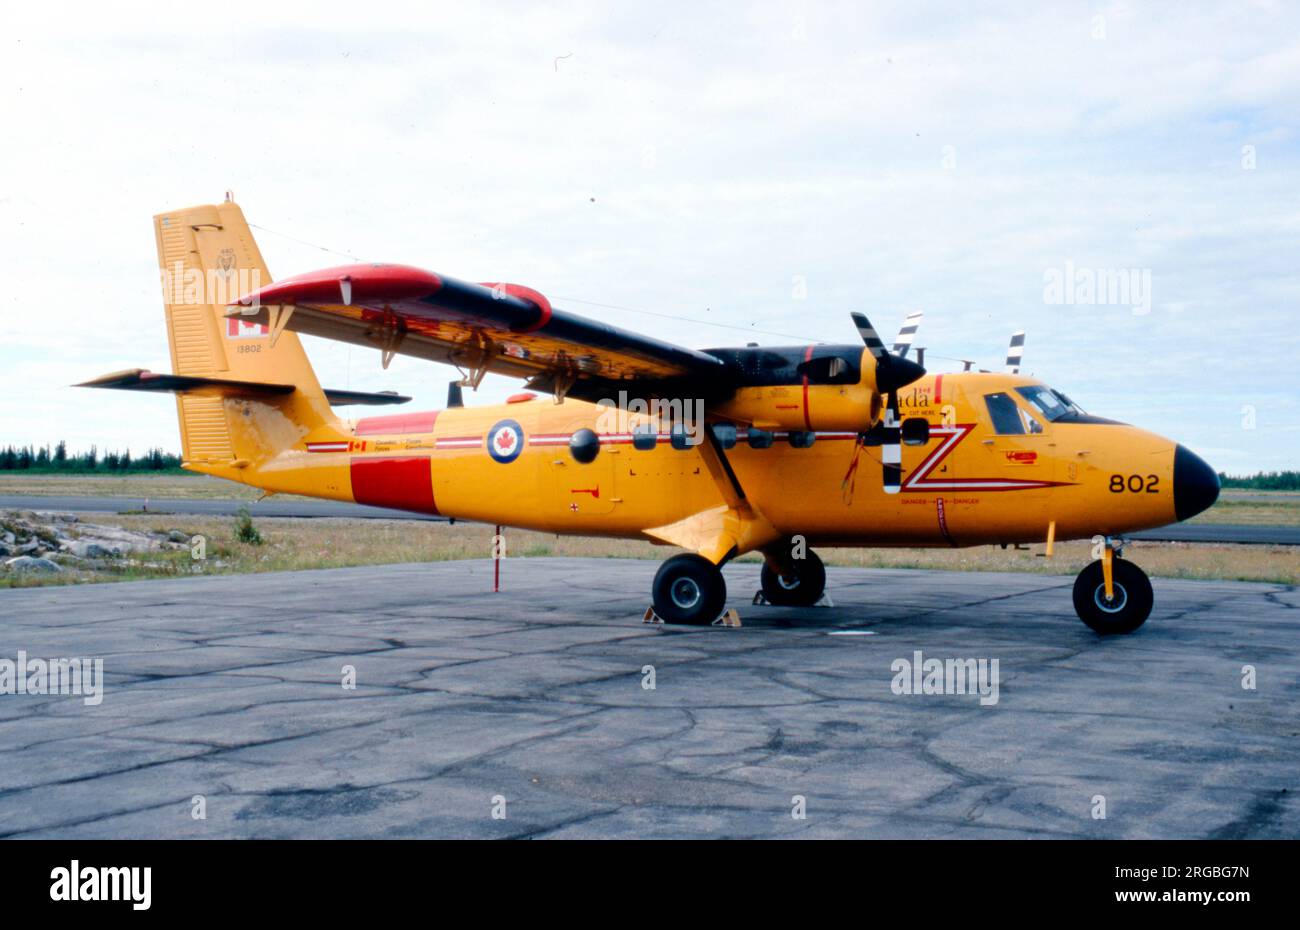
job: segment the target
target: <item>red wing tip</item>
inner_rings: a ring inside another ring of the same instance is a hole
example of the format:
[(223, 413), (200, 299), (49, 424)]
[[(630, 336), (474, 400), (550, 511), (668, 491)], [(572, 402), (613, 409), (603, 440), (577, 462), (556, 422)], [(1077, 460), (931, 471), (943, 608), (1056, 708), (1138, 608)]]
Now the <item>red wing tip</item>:
[[(442, 279), (435, 273), (408, 265), (381, 263), (359, 263), (328, 268), (293, 276), (266, 286), (239, 298), (227, 306), (248, 306), (283, 303), (312, 302), (336, 304), (340, 302), (362, 303), (367, 300), (419, 298), (437, 292), (442, 286)], [(344, 288), (348, 291), (345, 300)]]

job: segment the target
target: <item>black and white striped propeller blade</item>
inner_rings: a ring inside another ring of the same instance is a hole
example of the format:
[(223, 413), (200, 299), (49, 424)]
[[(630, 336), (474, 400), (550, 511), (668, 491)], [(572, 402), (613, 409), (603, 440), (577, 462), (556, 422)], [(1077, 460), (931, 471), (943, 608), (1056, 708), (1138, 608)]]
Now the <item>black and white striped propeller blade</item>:
[(920, 314), (909, 315), (895, 347), (901, 346), (903, 355), (894, 355), (886, 350), (875, 329), (864, 314), (853, 312), (851, 316), (864, 343), (876, 362), (876, 389), (887, 398), (879, 429), (883, 475), (882, 480), (885, 493), (899, 493), (901, 486), (901, 426), (896, 390), (924, 376), (925, 370), (922, 366), (905, 358), (905, 354), (916, 331)]
[(864, 343), (878, 363), (887, 355), (884, 345), (873, 326), (864, 314), (853, 312), (851, 317)]
[(892, 348), (893, 354), (900, 358), (906, 358), (916, 336), (924, 311), (917, 311), (907, 315)]
[(1025, 333), (1022, 329), (1012, 334), (1010, 341), (1006, 363), (1006, 372), (1010, 374), (1019, 374), (1025, 339)]
[(902, 472), (901, 459), (901, 425), (898, 414), (897, 393), (891, 392), (888, 397), (883, 415), (883, 430), (881, 451), (883, 491), (888, 494), (900, 493)]

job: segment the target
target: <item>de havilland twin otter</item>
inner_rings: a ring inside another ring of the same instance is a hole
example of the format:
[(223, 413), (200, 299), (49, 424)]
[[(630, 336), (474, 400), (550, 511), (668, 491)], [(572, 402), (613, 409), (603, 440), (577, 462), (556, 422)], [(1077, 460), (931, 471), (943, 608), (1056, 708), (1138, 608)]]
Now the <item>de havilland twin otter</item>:
[[(88, 386), (176, 393), (185, 467), (264, 489), (564, 534), (645, 539), (687, 550), (664, 561), (652, 584), (652, 608), (668, 623), (709, 624), (723, 612), (727, 595), (721, 566), (746, 552), (763, 554), (762, 592), (772, 605), (811, 606), (823, 597), (826, 569), (809, 546), (952, 547), (1100, 538), (1100, 557), (1078, 574), (1073, 603), (1082, 621), (1099, 633), (1130, 633), (1144, 622), (1154, 604), (1146, 573), (1120, 556), (1121, 534), (1189, 518), (1214, 504), (1220, 487), (1214, 470), (1183, 446), (1147, 431), (1087, 414), (1062, 393), (1017, 371), (931, 374), (906, 356), (914, 319), (888, 352), (864, 316), (853, 314), (862, 343), (695, 350), (611, 327), (552, 307), (542, 293), (511, 283), (472, 284), (400, 264), (352, 264), (272, 281), (239, 206), (226, 203), (171, 211), (154, 217), (174, 374), (130, 370), (95, 379)], [(396, 353), (454, 365), (472, 388), (489, 372), (524, 379), (528, 390), (502, 404), (344, 419), (334, 405), (401, 403), (400, 395), (321, 389), (297, 333), (376, 348), (386, 365)]]

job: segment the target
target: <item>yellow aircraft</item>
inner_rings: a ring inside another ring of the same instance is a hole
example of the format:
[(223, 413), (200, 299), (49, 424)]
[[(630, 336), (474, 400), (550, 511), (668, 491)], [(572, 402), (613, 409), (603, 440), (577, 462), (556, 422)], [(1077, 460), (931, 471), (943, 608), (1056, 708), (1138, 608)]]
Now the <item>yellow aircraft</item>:
[[(1123, 533), (1189, 518), (1215, 503), (1220, 485), (1213, 469), (1181, 445), (1147, 431), (1086, 414), (1064, 394), (1019, 373), (1015, 338), (1007, 374), (972, 371), (930, 375), (906, 354), (916, 320), (910, 319), (893, 351), (886, 350), (865, 316), (852, 315), (864, 344), (690, 350), (555, 309), (541, 293), (515, 284), (473, 284), (399, 264), (354, 264), (272, 281), (239, 206), (226, 203), (170, 211), (154, 217), (174, 375), (133, 369), (98, 378), (86, 386), (176, 393), (185, 468), (265, 489), (558, 533), (645, 539), (687, 550), (664, 561), (652, 584), (652, 609), (668, 623), (709, 624), (725, 610), (724, 563), (746, 552), (763, 553), (762, 594), (772, 605), (813, 605), (823, 597), (826, 571), (811, 546), (958, 547), (1096, 538), (1102, 555), (1079, 574), (1073, 600), (1081, 620), (1098, 633), (1130, 633), (1146, 620), (1154, 599), (1146, 573), (1120, 557)], [(522, 378), (529, 389), (498, 405), (464, 407), (456, 385), (446, 410), (344, 419), (333, 405), (400, 403), (409, 397), (322, 389), (296, 334), (300, 332), (375, 348), (387, 363), (397, 353), (455, 365), (472, 388), (489, 372)]]

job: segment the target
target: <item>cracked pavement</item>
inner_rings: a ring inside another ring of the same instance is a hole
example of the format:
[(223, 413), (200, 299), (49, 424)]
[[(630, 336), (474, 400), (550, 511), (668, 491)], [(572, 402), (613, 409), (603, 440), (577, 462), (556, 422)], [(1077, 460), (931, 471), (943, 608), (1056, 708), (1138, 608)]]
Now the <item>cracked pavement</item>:
[[(105, 680), (103, 704), (88, 707), (76, 696), (0, 695), (0, 837), (884, 837), (1300, 837), (1300, 593), (1286, 585), (1155, 580), (1156, 608), (1146, 626), (1132, 636), (1101, 640), (1074, 617), (1070, 577), (831, 568), (827, 588), (837, 606), (802, 610), (749, 606), (759, 566), (734, 564), (725, 572), (742, 629), (655, 627), (640, 623), (656, 562), (546, 558), (503, 562), (503, 592), (491, 594), (491, 561), (448, 562), (0, 591), (0, 657), (102, 657)], [(975, 695), (894, 695), (890, 663), (919, 649), (928, 658), (997, 658), (1000, 666), (1000, 702), (985, 708)], [(1242, 689), (1242, 666), (1256, 667), (1257, 690)], [(791, 817), (794, 795), (806, 798), (806, 820)], [(345, 665), (356, 667), (356, 690), (341, 687)], [(206, 820), (191, 817), (195, 795), (206, 798)], [(655, 667), (655, 690), (642, 688), (645, 665)], [(1105, 797), (1106, 819), (1092, 817), (1097, 794)], [(505, 818), (491, 816), (496, 796), (505, 798)]]

